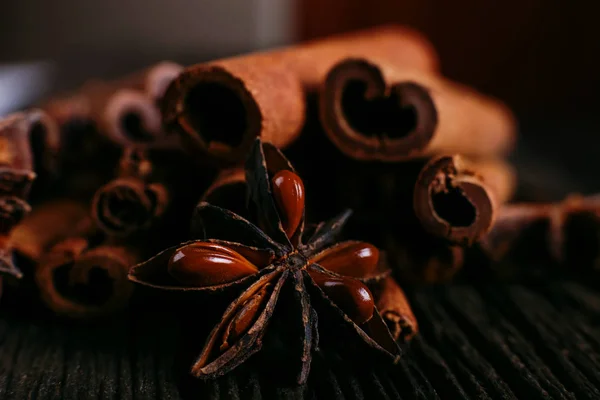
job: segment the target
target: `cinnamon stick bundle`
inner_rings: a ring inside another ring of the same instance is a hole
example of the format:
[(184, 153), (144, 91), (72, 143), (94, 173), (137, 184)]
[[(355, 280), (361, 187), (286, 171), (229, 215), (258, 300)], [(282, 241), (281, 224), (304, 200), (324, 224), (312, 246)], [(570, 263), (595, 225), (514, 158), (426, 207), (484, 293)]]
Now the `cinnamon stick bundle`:
[[(510, 204), (501, 209), (496, 222), (491, 231), (481, 239), (478, 245), (485, 255), (494, 265), (494, 269), (501, 275), (524, 275), (523, 269), (533, 269), (540, 265), (553, 265), (571, 272), (588, 272), (600, 269), (600, 196), (586, 196), (572, 195), (561, 202), (552, 204), (534, 203)], [(546, 269), (537, 273), (549, 274), (550, 270)]]
[(247, 195), (245, 171), (241, 167), (222, 170), (203, 195), (200, 201), (209, 203), (232, 211), (241, 216), (247, 217), (248, 212), (246, 203)]
[(84, 203), (68, 199), (54, 199), (38, 205), (17, 225), (11, 233), (11, 240), (17, 253), (32, 264), (37, 265), (42, 258), (53, 246), (71, 236), (90, 235), (96, 230), (89, 215), (89, 207)]
[(98, 227), (111, 237), (128, 238), (133, 236), (148, 235), (156, 230), (169, 233), (155, 236), (164, 236), (156, 240), (165, 240), (164, 235), (174, 242), (187, 231), (193, 210), (201, 194), (205, 189), (212, 173), (211, 171), (198, 171), (187, 157), (182, 157), (179, 151), (168, 149), (148, 149), (132, 148), (125, 151), (120, 162), (118, 177), (97, 190), (92, 201), (91, 214)]
[(125, 237), (148, 228), (154, 221), (162, 216), (169, 202), (169, 192), (164, 183), (148, 181), (153, 168), (145, 153), (137, 149), (127, 149), (121, 161), (119, 177), (98, 189), (92, 201), (92, 215), (97, 225), (108, 234), (112, 236)]
[(461, 153), (466, 155), (486, 157), (507, 153), (514, 146), (516, 130), (515, 120), (509, 109), (499, 102), (478, 93), (471, 89), (418, 70), (404, 68), (403, 64), (395, 64), (372, 57), (365, 56), (360, 58), (347, 58), (331, 68), (320, 91), (319, 106), (320, 119), (327, 136), (347, 156), (361, 160), (399, 161), (422, 157), (430, 157), (438, 154)]
[[(25, 216), (30, 211), (30, 207), (26, 200), (36, 175), (35, 171), (36, 165), (36, 160), (42, 165), (37, 165), (40, 170), (52, 171), (53, 165), (51, 156), (56, 137), (56, 127), (43, 112), (36, 110), (9, 115), (0, 121), (0, 272), (21, 278), (21, 272), (14, 263), (13, 258), (14, 241), (10, 239), (10, 234), (13, 229)], [(39, 150), (37, 159), (34, 150)]]
[(418, 324), (405, 293), (392, 277), (388, 276), (381, 284), (381, 288), (378, 289), (377, 303), (376, 305), (383, 319), (386, 323), (395, 340), (399, 340), (404, 343), (410, 341), (418, 331)]
[(165, 137), (163, 133), (161, 119), (157, 104), (169, 84), (183, 68), (175, 63), (165, 61), (139, 72), (115, 81), (90, 81), (73, 93), (49, 100), (42, 106), (60, 125), (68, 142), (79, 142), (83, 139), (74, 136), (93, 136), (92, 130), (120, 146), (136, 145), (150, 145), (167, 146), (172, 145), (172, 140)]
[(498, 208), (513, 196), (516, 186), (515, 170), (507, 163), (497, 159), (470, 161), (458, 155), (437, 157), (428, 162), (421, 171), (415, 185), (413, 197), (414, 212), (425, 230), (434, 236), (445, 239), (452, 243), (462, 245), (470, 245), (490, 230), (495, 220)]
[(89, 214), (89, 206), (83, 203), (65, 199), (57, 199), (37, 206), (14, 230), (10, 238), (19, 254), (33, 266), (33, 277), (41, 299), (46, 306), (57, 314), (75, 318), (94, 318), (111, 314), (127, 305), (133, 289), (127, 279), (128, 268), (156, 249), (140, 245), (138, 241), (129, 240), (126, 242), (106, 239), (98, 230)]
[(420, 35), (409, 29), (397, 27), (385, 27), (298, 45), (288, 48), (226, 59), (196, 65), (186, 68), (168, 88), (161, 103), (161, 110), (167, 131), (177, 133), (198, 153), (210, 157), (213, 162), (223, 164), (239, 162), (245, 155), (254, 138), (258, 136), (280, 148), (285, 148), (299, 136), (305, 117), (305, 94), (316, 91), (331, 67), (341, 59), (349, 57), (378, 57), (394, 65), (431, 71), (437, 70), (437, 58), (430, 44)]
[(122, 245), (106, 243), (96, 246), (89, 239), (82, 237), (73, 237), (56, 244), (42, 259), (35, 272), (35, 279), (40, 291), (41, 298), (47, 306), (57, 314), (75, 318), (96, 318), (111, 315), (126, 306), (132, 293), (133, 288), (127, 277), (130, 266), (142, 261), (143, 256), (138, 248), (128, 245)]

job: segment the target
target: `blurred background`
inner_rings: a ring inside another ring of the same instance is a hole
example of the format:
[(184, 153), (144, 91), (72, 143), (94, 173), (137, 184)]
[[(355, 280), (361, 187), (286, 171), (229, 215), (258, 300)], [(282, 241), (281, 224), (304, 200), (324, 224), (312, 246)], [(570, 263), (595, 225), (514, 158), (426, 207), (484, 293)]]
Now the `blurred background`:
[(409, 25), (423, 32), (436, 46), (441, 59), (443, 73), (450, 78), (473, 86), (508, 103), (519, 117), (523, 142), (515, 156), (523, 179), (544, 181), (553, 197), (572, 190), (588, 192), (600, 189), (595, 174), (600, 119), (596, 110), (599, 106), (600, 26), (597, 21), (600, 3), (596, 1), (538, 0), (457, 0), (453, 1), (431, 0), (117, 0), (92, 1), (70, 0), (19, 0), (2, 2), (0, 6), (0, 113), (6, 113), (52, 91), (72, 88), (90, 77), (114, 77), (162, 59), (169, 59), (186, 64), (392, 22)]

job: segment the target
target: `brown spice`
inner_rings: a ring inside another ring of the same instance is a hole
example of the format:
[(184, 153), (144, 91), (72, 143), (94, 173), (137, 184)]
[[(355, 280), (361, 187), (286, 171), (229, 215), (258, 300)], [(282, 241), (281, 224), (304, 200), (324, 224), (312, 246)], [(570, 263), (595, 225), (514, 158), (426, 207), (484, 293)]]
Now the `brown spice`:
[(15, 228), (11, 233), (11, 241), (20, 255), (35, 264), (39, 262), (44, 254), (59, 242), (71, 236), (86, 235), (94, 231), (93, 223), (89, 215), (89, 207), (83, 203), (66, 199), (57, 199), (37, 205), (30, 214), (25, 217)]
[(600, 196), (591, 196), (571, 195), (561, 202), (552, 204), (544, 203), (532, 203), (510, 204), (501, 208), (495, 224), (490, 232), (477, 243), (488, 259), (498, 266), (498, 272), (505, 275), (523, 274), (518, 271), (501, 271), (509, 265), (514, 268), (526, 265), (532, 266), (544, 263), (574, 271), (582, 272), (599, 269), (600, 263)]
[(57, 133), (56, 127), (49, 119), (47, 115), (38, 110), (32, 110), (27, 112), (11, 114), (0, 121), (0, 272), (12, 275), (20, 278), (23, 274), (14, 264), (13, 256), (14, 242), (10, 237), (11, 231), (30, 212), (30, 207), (26, 200), (36, 175), (34, 171), (36, 167), (41, 171), (46, 172), (53, 171), (52, 157)]
[(447, 240), (454, 244), (468, 245), (473, 243), (490, 230), (494, 222), (498, 207), (512, 196), (516, 185), (514, 170), (505, 162), (498, 160), (489, 160), (477, 162), (471, 162), (457, 155), (433, 158), (422, 170), (415, 184), (413, 204), (415, 214), (420, 221), (424, 229), (433, 235)]
[[(201, 295), (223, 293), (237, 295), (212, 330), (199, 357), (194, 361), (191, 371), (194, 376), (207, 379), (223, 375), (242, 363), (251, 355), (260, 350), (264, 336), (278, 304), (288, 310), (297, 310), (298, 315), (289, 315), (290, 324), (282, 323), (293, 337), (297, 359), (296, 381), (300, 384), (306, 382), (313, 350), (318, 345), (317, 317), (319, 329), (336, 329), (334, 333), (347, 338), (367, 352), (385, 356), (396, 362), (400, 354), (396, 345), (374, 304), (374, 299), (367, 284), (374, 284), (388, 275), (390, 271), (378, 269), (373, 256), (364, 257), (356, 248), (372, 250), (367, 244), (352, 242), (332, 246), (349, 216), (349, 210), (329, 222), (318, 224), (308, 238), (303, 238), (304, 224), (304, 193), (302, 181), (288, 161), (276, 147), (256, 141), (246, 163), (246, 179), (252, 212), (261, 224), (257, 225), (229, 211), (206, 203), (199, 204), (192, 225), (192, 235), (203, 238), (166, 249), (151, 259), (132, 268), (129, 276), (132, 281), (152, 288)], [(324, 268), (314, 260), (324, 261), (332, 270)], [(343, 271), (350, 271), (355, 278), (342, 275)], [(285, 182), (276, 182), (282, 175)]]
[[(48, 100), (42, 107), (56, 120), (63, 131), (74, 125), (86, 125), (91, 126), (102, 135), (121, 146), (126, 146), (134, 144), (142, 145), (169, 146), (173, 145), (172, 140), (166, 138), (162, 130), (160, 114), (156, 104), (162, 96), (167, 86), (183, 68), (179, 65), (169, 62), (163, 62), (115, 81), (89, 81), (73, 93), (61, 96)], [(65, 138), (70, 141), (77, 138)]]
[(96, 318), (110, 315), (126, 306), (132, 293), (132, 285), (127, 279), (127, 274), (130, 266), (134, 265), (141, 260), (139, 251), (134, 248), (127, 246), (106, 244), (98, 246), (91, 246), (89, 240), (82, 237), (73, 237), (56, 244), (42, 259), (35, 272), (35, 279), (40, 291), (41, 297), (45, 304), (57, 314), (75, 318)]
[(319, 103), (320, 119), (326, 133), (337, 148), (350, 157), (362, 160), (396, 161), (452, 153), (487, 157), (507, 153), (514, 146), (516, 130), (515, 119), (504, 105), (473, 90), (419, 70), (412, 70), (401, 64), (395, 64), (369, 56), (359, 58), (350, 58), (342, 61), (331, 68), (321, 89)]
[(205, 187), (210, 173), (204, 170), (198, 171), (189, 159), (173, 149), (157, 149), (131, 148), (126, 150), (121, 159), (118, 177), (97, 190), (92, 201), (92, 216), (100, 228), (110, 236), (123, 237), (140, 234), (163, 224), (176, 224), (190, 218), (193, 208)]
[(404, 292), (396, 282), (393, 277), (389, 276), (383, 282), (377, 292), (377, 307), (383, 319), (387, 324), (394, 339), (403, 342), (408, 342), (418, 333), (418, 324), (407, 298)]
[(164, 184), (157, 182), (148, 182), (147, 179), (152, 172), (152, 166), (144, 151), (137, 149), (128, 149), (122, 156), (119, 177), (98, 189), (92, 201), (92, 215), (98, 226), (109, 235), (124, 237), (148, 228), (152, 222), (163, 214), (169, 201), (168, 191)]
[(305, 117), (305, 95), (316, 90), (321, 84), (330, 67), (343, 58), (354, 56), (376, 56), (394, 65), (433, 71), (437, 70), (437, 59), (430, 44), (416, 32), (400, 27), (384, 27), (330, 38), (287, 48), (211, 62), (188, 67), (168, 88), (160, 107), (167, 131), (178, 133), (197, 152), (207, 156), (215, 163), (225, 164), (238, 162), (244, 157), (257, 135), (280, 148), (285, 148), (299, 136)]

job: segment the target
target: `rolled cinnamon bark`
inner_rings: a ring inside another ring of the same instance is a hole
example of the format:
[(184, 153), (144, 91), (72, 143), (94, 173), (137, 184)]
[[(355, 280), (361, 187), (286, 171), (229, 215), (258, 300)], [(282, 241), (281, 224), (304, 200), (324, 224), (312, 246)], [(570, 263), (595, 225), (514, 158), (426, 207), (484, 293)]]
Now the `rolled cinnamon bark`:
[(125, 307), (132, 293), (132, 286), (127, 277), (129, 267), (143, 260), (138, 250), (127, 246), (106, 244), (95, 247), (86, 239), (82, 237), (76, 237), (67, 239), (57, 244), (44, 256), (36, 270), (35, 277), (43, 302), (57, 314), (73, 318), (95, 318), (110, 315)]
[[(497, 220), (491, 231), (480, 240), (478, 244), (488, 259), (497, 266), (496, 270), (501, 274), (508, 275), (523, 274), (518, 270), (518, 266), (529, 265), (533, 266), (541, 264), (559, 266), (573, 272), (600, 270), (600, 196), (587, 196), (571, 195), (561, 202), (552, 204), (536, 203), (509, 204), (500, 209)], [(513, 266), (513, 271), (503, 271), (507, 266)], [(542, 273), (547, 275), (550, 271), (546, 268)]]
[(36, 265), (48, 250), (59, 242), (71, 236), (88, 235), (94, 232), (94, 226), (89, 214), (89, 207), (83, 203), (66, 199), (58, 199), (38, 205), (17, 225), (11, 233), (11, 242), (18, 254)]
[[(30, 211), (30, 207), (26, 200), (36, 175), (34, 170), (37, 166), (40, 171), (49, 172), (53, 167), (51, 156), (55, 147), (56, 127), (41, 110), (32, 110), (27, 112), (12, 114), (0, 121), (0, 272), (21, 278), (21, 272), (14, 264), (13, 255), (14, 241), (9, 238), (11, 231)], [(35, 166), (36, 161), (40, 164)]]
[(415, 214), (426, 231), (433, 235), (447, 240), (452, 243), (462, 245), (470, 245), (490, 230), (494, 222), (498, 207), (513, 195), (516, 185), (514, 170), (505, 162), (498, 160), (491, 160), (474, 162), (457, 155), (436, 157), (426, 164), (417, 178), (413, 196), (413, 206)]
[(169, 132), (176, 132), (198, 153), (209, 156), (213, 162), (224, 164), (238, 162), (244, 157), (254, 138), (258, 136), (280, 148), (286, 147), (296, 139), (304, 122), (305, 114), (305, 94), (315, 90), (321, 83), (331, 66), (343, 58), (352, 57), (378, 57), (394, 65), (433, 71), (437, 69), (437, 58), (431, 46), (423, 37), (408, 29), (397, 27), (385, 27), (326, 39), (288, 48), (199, 64), (187, 68), (168, 88), (161, 104), (161, 110), (166, 128)]
[(221, 171), (215, 180), (201, 198), (201, 202), (206, 202), (232, 211), (240, 215), (245, 216), (247, 212), (246, 202), (247, 198), (245, 171), (241, 168), (233, 168)]
[(187, 157), (183, 157), (180, 152), (169, 149), (157, 149), (153, 150), (136, 148), (127, 150), (121, 159), (118, 177), (97, 190), (92, 201), (91, 214), (100, 229), (110, 236), (123, 238), (144, 233), (160, 225), (169, 232), (187, 230), (194, 207), (206, 186), (210, 173), (204, 175), (204, 171), (198, 172)]
[(98, 189), (92, 201), (91, 214), (99, 227), (108, 234), (112, 236), (125, 237), (148, 229), (154, 221), (163, 215), (170, 201), (169, 190), (164, 183), (148, 181), (153, 171), (153, 167), (145, 152), (134, 149), (129, 149), (124, 153), (121, 163), (119, 177)]
[(17, 196), (24, 198), (28, 195), (32, 184), (36, 176), (36, 170), (45, 173), (54, 173), (56, 168), (55, 161), (59, 138), (57, 126), (51, 118), (43, 111), (34, 109), (26, 112), (12, 114), (0, 120), (0, 193)]
[(394, 339), (404, 342), (409, 342), (418, 331), (418, 325), (416, 319), (404, 292), (396, 282), (393, 277), (389, 276), (381, 283), (382, 287), (379, 290), (379, 294), (376, 306), (391, 332)]
[[(174, 141), (165, 137), (162, 129), (160, 113), (157, 107), (157, 103), (164, 93), (167, 86), (180, 72), (182, 67), (174, 63), (165, 61), (142, 71), (115, 81), (91, 81), (85, 84), (74, 93), (50, 100), (43, 107), (50, 115), (56, 119), (61, 127), (69, 128), (75, 126), (82, 128), (91, 126), (101, 134), (120, 146), (136, 145), (171, 146)], [(77, 129), (69, 134), (74, 136), (85, 129)]]
[(333, 143), (347, 156), (361, 160), (398, 161), (441, 154), (456, 153), (486, 157), (507, 153), (514, 145), (516, 129), (514, 117), (503, 104), (467, 88), (422, 71), (406, 69), (402, 64), (395, 64), (367, 56), (359, 58), (349, 58), (338, 63), (330, 70), (320, 91), (319, 108), (320, 117), (324, 130)]

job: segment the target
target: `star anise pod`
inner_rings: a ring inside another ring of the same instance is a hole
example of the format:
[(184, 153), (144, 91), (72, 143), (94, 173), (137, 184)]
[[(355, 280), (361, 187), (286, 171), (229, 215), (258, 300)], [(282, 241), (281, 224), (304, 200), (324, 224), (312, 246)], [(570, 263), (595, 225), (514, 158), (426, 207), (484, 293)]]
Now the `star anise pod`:
[[(257, 225), (232, 212), (207, 203), (199, 203), (192, 224), (192, 232), (204, 240), (194, 240), (166, 250), (146, 262), (132, 268), (129, 278), (135, 282), (160, 289), (192, 291), (242, 290), (240, 295), (229, 305), (209, 336), (200, 355), (192, 366), (192, 375), (202, 378), (213, 378), (227, 373), (261, 349), (263, 338), (281, 298), (291, 299), (292, 304), (283, 301), (284, 313), (299, 311), (298, 322), (301, 347), (299, 357), (297, 381), (301, 384), (307, 380), (312, 354), (318, 344), (317, 324), (335, 329), (340, 340), (349, 340), (358, 352), (364, 350), (387, 356), (396, 362), (401, 352), (377, 310), (367, 283), (383, 278), (388, 272), (380, 270), (378, 249), (368, 243), (351, 241), (334, 244), (351, 212), (347, 211), (330, 221), (318, 224), (307, 241), (303, 238), (305, 196), (303, 182), (285, 157), (272, 145), (256, 140), (246, 164), (246, 178), (251, 215), (257, 216)], [(283, 338), (283, 343), (294, 338)]]

